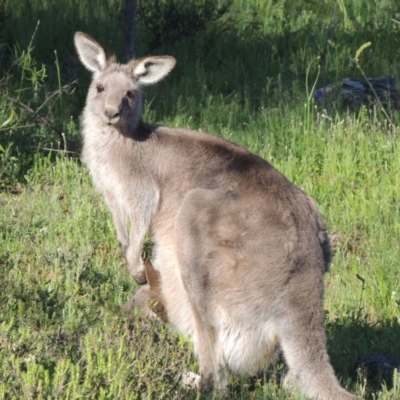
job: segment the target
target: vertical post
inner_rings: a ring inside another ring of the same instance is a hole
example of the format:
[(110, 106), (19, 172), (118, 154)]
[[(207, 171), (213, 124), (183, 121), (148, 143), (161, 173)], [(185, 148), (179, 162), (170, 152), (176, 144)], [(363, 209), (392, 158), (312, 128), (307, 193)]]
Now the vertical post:
[(125, 0), (124, 17), (124, 39), (125, 55), (127, 62), (131, 59), (136, 57), (135, 45), (136, 33), (136, 0)]

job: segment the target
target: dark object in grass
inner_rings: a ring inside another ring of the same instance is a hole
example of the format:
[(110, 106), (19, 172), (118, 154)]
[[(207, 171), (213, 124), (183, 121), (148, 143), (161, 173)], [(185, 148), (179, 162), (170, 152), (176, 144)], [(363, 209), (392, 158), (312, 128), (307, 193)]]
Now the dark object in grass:
[(394, 78), (390, 76), (384, 77), (368, 78), (368, 80), (362, 79), (351, 78), (343, 80), (340, 84), (332, 84), (320, 89), (315, 92), (315, 99), (322, 103), (326, 108), (331, 103), (336, 103), (341, 108), (348, 109), (352, 111), (358, 111), (362, 105), (370, 108), (383, 106), (387, 110), (400, 110), (400, 96), (396, 86), (396, 82)]
[(358, 375), (367, 380), (367, 385), (371, 387), (375, 387), (380, 388), (384, 381), (388, 387), (392, 387), (393, 383), (393, 375), (395, 370), (400, 371), (400, 363), (394, 356), (385, 354), (374, 354), (365, 357), (358, 361), (355, 367), (355, 369)]

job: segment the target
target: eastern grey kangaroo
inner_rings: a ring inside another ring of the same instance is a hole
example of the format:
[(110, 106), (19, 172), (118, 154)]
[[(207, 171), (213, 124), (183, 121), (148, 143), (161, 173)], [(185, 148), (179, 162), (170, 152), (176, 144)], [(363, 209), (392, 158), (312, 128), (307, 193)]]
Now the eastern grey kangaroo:
[(241, 147), (217, 137), (187, 130), (147, 125), (141, 121), (142, 98), (141, 89), (164, 78), (175, 66), (175, 58), (167, 56), (157, 56), (131, 60), (126, 64), (118, 64), (114, 56), (108, 56), (103, 47), (88, 35), (78, 31), (75, 35), (75, 44), (82, 64), (94, 74), (83, 115), (83, 158), (97, 187), (102, 193), (113, 216), (120, 245), (131, 273), (138, 283), (146, 283), (141, 248), (146, 234), (151, 232), (154, 242), (153, 266), (161, 275), (161, 293), (168, 320), (178, 330), (192, 338), (200, 367), (198, 390), (225, 394), (227, 386), (227, 371), (240, 374), (250, 374), (267, 365), (278, 349), (282, 350), (289, 369), (284, 383), (289, 386), (297, 386), (311, 398), (326, 400), (357, 399), (340, 387), (329, 361), (323, 324), (323, 278), (330, 260), (330, 249), (325, 225), (313, 200), (265, 161)]

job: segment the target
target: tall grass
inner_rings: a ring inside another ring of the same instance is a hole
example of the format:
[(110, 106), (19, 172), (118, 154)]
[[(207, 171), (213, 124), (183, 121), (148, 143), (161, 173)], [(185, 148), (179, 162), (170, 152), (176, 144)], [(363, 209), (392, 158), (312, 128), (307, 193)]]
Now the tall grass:
[[(399, 18), (400, 10), (395, 2), (373, 0), (302, 2), (291, 0), (274, 2), (233, 0), (228, 14), (199, 33), (159, 47), (154, 52), (174, 55), (178, 61), (177, 69), (164, 82), (146, 91), (145, 121), (204, 130), (241, 144), (269, 161), (317, 201), (329, 227), (335, 254), (330, 274), (326, 276), (325, 304), (329, 351), (336, 372), (346, 388), (372, 399), (400, 399), (398, 376), (386, 383), (373, 376), (356, 374), (355, 365), (365, 355), (386, 353), (400, 359), (400, 284), (398, 262), (400, 255), (399, 181), (400, 153), (397, 129), (391, 129), (378, 111), (327, 113), (314, 104), (311, 90), (359, 73), (353, 59), (359, 46), (370, 40), (373, 45), (360, 56), (359, 62), (368, 76), (389, 75), (398, 76), (399, 26), (390, 20)], [(74, 30), (85, 30), (122, 56), (121, 7), (118, 1), (77, 2), (72, 0), (61, 4), (55, 1), (22, 1), (17, 3), (6, 0), (0, 4), (0, 58), (4, 76), (0, 81), (0, 227), (0, 399), (29, 398), (150, 398), (196, 398), (197, 394), (182, 388), (176, 378), (182, 369), (198, 369), (187, 340), (169, 331), (165, 326), (147, 320), (138, 315), (122, 315), (120, 306), (135, 288), (119, 252), (111, 218), (78, 158), (69, 158), (66, 152), (49, 151), (63, 148), (56, 133), (6, 99), (12, 96), (36, 110), (50, 94), (78, 77), (80, 82), (71, 93), (53, 97), (39, 113), (54, 122), (66, 138), (68, 150), (79, 152), (78, 134), (79, 118), (90, 77), (78, 64), (71, 42)], [(302, 399), (301, 394), (290, 394), (279, 386), (280, 361), (269, 379), (230, 378), (231, 398)], [(141, 25), (139, 13), (138, 54), (147, 53), (146, 27)]]

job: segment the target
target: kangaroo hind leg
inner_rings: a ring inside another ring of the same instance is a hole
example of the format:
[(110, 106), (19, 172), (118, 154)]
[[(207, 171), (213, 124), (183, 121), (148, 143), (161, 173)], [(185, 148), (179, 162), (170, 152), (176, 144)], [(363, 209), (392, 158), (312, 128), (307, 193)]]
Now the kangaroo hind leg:
[(199, 390), (206, 393), (215, 391), (220, 395), (226, 394), (227, 388), (227, 370), (220, 338), (219, 325), (219, 314), (222, 300), (219, 288), (221, 284), (219, 276), (225, 266), (227, 260), (223, 251), (216, 242), (214, 226), (221, 227), (221, 213), (220, 209), (224, 207), (226, 195), (223, 191), (217, 190), (194, 189), (185, 196), (175, 220), (175, 235), (179, 245), (177, 249), (181, 278), (189, 299), (193, 315), (194, 331), (192, 338), (199, 361), (200, 367), (200, 379), (197, 385)]
[[(279, 336), (284, 357), (289, 369), (284, 381), (285, 387), (291, 387), (296, 386), (309, 396), (311, 399), (326, 400), (355, 400), (359, 398), (349, 393), (341, 387), (333, 371), (326, 348), (326, 337), (323, 324), (322, 299), (317, 295), (313, 296), (308, 293), (307, 302), (303, 301), (302, 303), (295, 301), (291, 302), (296, 305), (280, 318), (280, 329)], [(314, 305), (312, 300), (314, 296)]]

